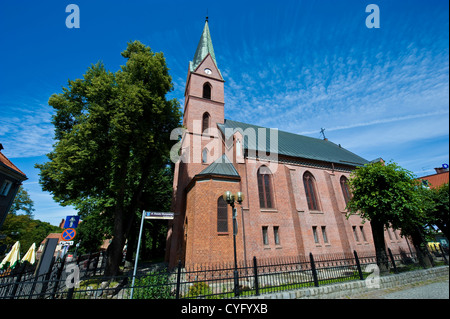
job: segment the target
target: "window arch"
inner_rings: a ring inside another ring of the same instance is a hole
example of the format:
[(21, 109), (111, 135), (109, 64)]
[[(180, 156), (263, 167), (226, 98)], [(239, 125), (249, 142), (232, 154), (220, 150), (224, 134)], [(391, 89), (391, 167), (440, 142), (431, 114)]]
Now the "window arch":
[(303, 176), (303, 181), (306, 195), (307, 199), (308, 207), (310, 210), (314, 210), (316, 211), (320, 210), (318, 198), (315, 185), (315, 180), (312, 174), (308, 172), (306, 172)]
[(206, 82), (203, 85), (203, 93), (202, 97), (207, 99), (211, 99), (211, 90), (212, 88), (210, 83)]
[(228, 211), (227, 202), (222, 198), (224, 197), (220, 196), (217, 201), (217, 232), (228, 232)]
[(261, 208), (274, 208), (273, 193), (272, 177), (271, 176), (272, 174), (269, 168), (265, 166), (261, 166), (258, 171), (257, 174), (258, 185), (260, 205)]
[(207, 129), (210, 127), (210, 114), (207, 112), (206, 111), (203, 115), (202, 120), (202, 133)]
[(344, 198), (346, 206), (348, 202), (351, 198), (351, 195), (350, 190), (348, 184), (348, 180), (345, 176), (341, 176), (340, 181), (342, 191)]

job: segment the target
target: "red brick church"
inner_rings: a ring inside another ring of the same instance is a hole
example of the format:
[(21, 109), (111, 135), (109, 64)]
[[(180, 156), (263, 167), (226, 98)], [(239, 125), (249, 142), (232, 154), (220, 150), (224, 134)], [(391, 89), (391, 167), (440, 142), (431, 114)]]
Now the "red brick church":
[[(246, 196), (241, 205), (237, 203), (237, 225), (236, 248), (238, 260), (248, 260), (252, 258), (281, 257), (327, 253), (375, 251), (369, 222), (364, 224), (358, 215), (346, 219), (346, 203), (350, 196), (347, 181), (352, 170), (369, 162), (359, 156), (326, 139), (318, 139), (261, 127), (224, 118), (224, 81), (215, 57), (207, 19), (193, 60), (189, 64), (185, 93), (183, 124), (184, 128), (179, 145), (179, 159), (175, 164), (173, 207), (175, 218), (170, 222), (167, 240), (166, 260), (173, 266), (180, 260), (187, 264), (210, 263), (233, 260), (233, 235), (232, 210), (222, 197), (225, 191), (241, 192)], [(410, 252), (406, 239), (401, 237), (399, 232), (389, 228), (385, 233), (386, 244), (396, 253), (400, 250)]]

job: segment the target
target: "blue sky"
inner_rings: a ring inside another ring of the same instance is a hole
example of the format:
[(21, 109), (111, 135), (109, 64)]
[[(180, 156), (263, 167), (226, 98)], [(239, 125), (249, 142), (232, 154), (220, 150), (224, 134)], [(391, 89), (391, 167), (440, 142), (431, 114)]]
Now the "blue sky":
[[(0, 3), (0, 40), (3, 45), (0, 51), (0, 142), (6, 147), (2, 152), (30, 177), (23, 183), (35, 203), (35, 218), (57, 225), (67, 215), (76, 213), (69, 207), (61, 207), (38, 185), (38, 172), (33, 166), (46, 160), (45, 154), (51, 151), (53, 142), (52, 109), (47, 103), (51, 94), (60, 92), (69, 79), (80, 78), (91, 64), (101, 60), (109, 70), (116, 72), (125, 61), (120, 55), (129, 40), (139, 40), (156, 52), (163, 51), (173, 79), (174, 89), (169, 98), (178, 98), (182, 105), (189, 62), (193, 57), (202, 31), (207, 10), (216, 59), (225, 81), (225, 118), (320, 138), (320, 129), (324, 128), (328, 139), (369, 160), (381, 157), (387, 161), (391, 160), (420, 176), (432, 174), (435, 168), (449, 162), (449, 16), (448, 0), (418, 1), (288, 0), (228, 1), (139, 1), (59, 0), (55, 1), (12, 1)], [(80, 29), (68, 29), (65, 24), (67, 4), (76, 3), (80, 9)], [(365, 7), (371, 3), (377, 4), (380, 10), (380, 28), (367, 29)]]

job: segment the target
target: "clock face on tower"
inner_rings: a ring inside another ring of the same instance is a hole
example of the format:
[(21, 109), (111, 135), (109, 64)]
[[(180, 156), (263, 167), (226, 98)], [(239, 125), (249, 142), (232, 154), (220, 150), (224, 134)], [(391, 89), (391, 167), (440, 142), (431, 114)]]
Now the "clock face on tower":
[(204, 72), (209, 75), (213, 73), (212, 72), (211, 69), (207, 68), (206, 69), (205, 67)]

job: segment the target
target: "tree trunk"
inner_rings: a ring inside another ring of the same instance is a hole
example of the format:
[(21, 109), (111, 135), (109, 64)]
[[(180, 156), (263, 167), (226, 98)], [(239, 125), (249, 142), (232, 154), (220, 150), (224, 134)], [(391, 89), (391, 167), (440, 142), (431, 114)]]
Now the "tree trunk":
[(117, 184), (121, 186), (118, 189), (116, 196), (114, 211), (114, 220), (113, 239), (108, 248), (108, 257), (105, 271), (105, 275), (110, 276), (115, 276), (119, 273), (119, 269), (123, 256), (123, 249), (125, 242), (125, 211), (124, 207), (125, 193), (125, 184), (127, 173), (127, 168), (128, 152), (124, 152), (125, 156), (119, 169)]
[(116, 206), (114, 214), (114, 222), (113, 239), (107, 250), (108, 255), (105, 273), (106, 276), (116, 276), (119, 272), (119, 267), (121, 263), (122, 259), (122, 255), (124, 243), (123, 220), (123, 210), (117, 207)]
[(377, 264), (379, 268), (381, 274), (389, 273), (389, 268), (388, 257), (386, 251), (386, 247), (384, 237), (384, 224), (377, 220), (371, 220), (371, 225), (376, 254)]
[(424, 246), (425, 242), (424, 244), (421, 234), (419, 230), (416, 230), (411, 236), (412, 241), (416, 251), (417, 257), (421, 266), (424, 268), (428, 268), (432, 267), (432, 262), (431, 257), (428, 252)]

